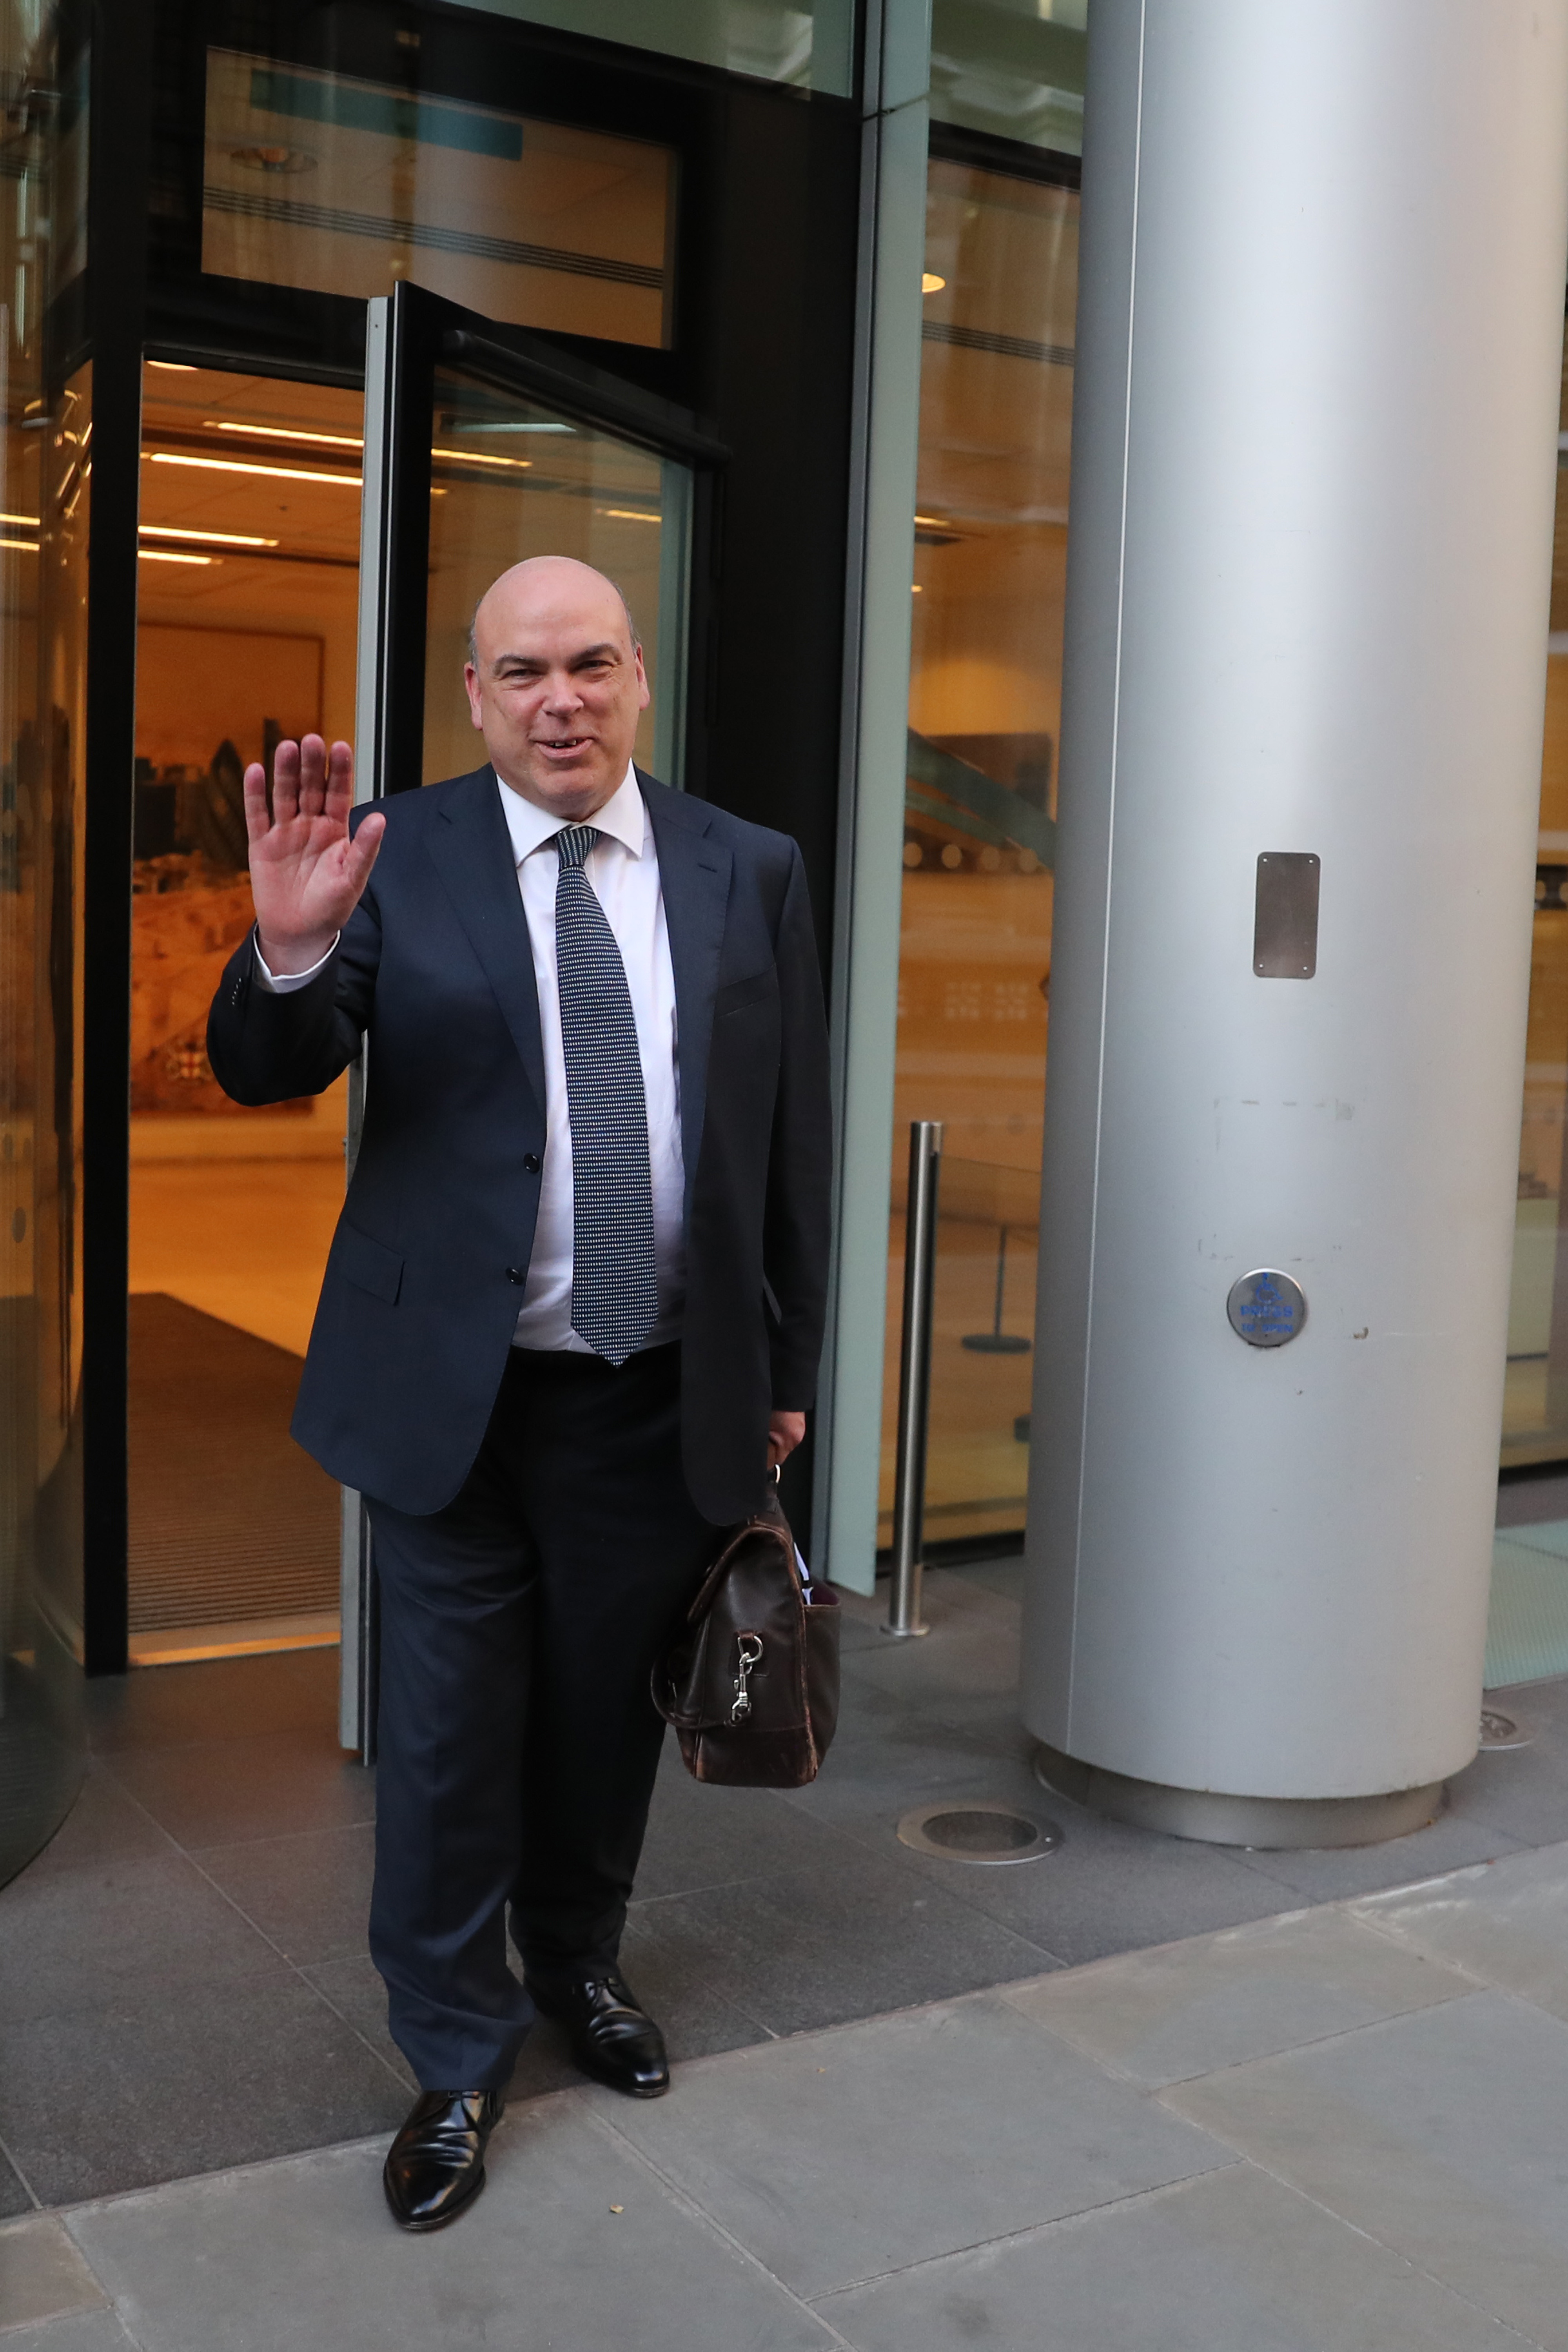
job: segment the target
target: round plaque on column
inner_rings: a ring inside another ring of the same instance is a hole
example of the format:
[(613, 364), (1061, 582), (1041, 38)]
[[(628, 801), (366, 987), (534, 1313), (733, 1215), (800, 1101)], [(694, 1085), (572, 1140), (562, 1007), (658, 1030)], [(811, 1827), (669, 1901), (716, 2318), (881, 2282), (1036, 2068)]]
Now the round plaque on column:
[(1279, 1348), (1294, 1339), (1304, 1326), (1308, 1307), (1302, 1289), (1291, 1276), (1279, 1270), (1264, 1269), (1247, 1273), (1230, 1287), (1226, 1308), (1232, 1328), (1247, 1345), (1261, 1349)]

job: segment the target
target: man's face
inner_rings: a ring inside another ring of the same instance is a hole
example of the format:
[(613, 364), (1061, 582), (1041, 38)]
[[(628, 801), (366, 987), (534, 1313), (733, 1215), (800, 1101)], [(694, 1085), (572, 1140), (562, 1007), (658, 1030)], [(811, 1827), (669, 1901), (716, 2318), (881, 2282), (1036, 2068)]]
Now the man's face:
[(504, 782), (549, 813), (580, 822), (595, 814), (621, 784), (631, 759), (638, 717), (650, 700), (640, 649), (632, 640), (620, 598), (609, 582), (585, 565), (565, 558), (538, 558), (515, 567), (494, 583), (480, 605), (474, 627), (479, 661), (466, 666), (465, 678), (474, 725), (483, 735), (491, 761)]

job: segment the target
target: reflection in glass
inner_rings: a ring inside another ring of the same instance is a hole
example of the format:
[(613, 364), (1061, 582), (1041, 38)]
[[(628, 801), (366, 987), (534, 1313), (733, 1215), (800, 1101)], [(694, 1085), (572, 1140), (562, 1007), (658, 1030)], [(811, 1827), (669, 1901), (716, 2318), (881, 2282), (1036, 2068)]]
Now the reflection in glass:
[[(1031, 1328), (1047, 1040), (1079, 202), (1072, 191), (933, 159), (928, 205), (926, 299), (895, 1103), (895, 1168), (901, 1171), (909, 1121), (938, 1118), (945, 1128), (926, 1520), (931, 1540), (1005, 1535), (1022, 1526), (1028, 1439), (1029, 1349)], [(889, 1531), (903, 1203), (894, 1199), (883, 1455), (882, 1539)]]
[(642, 645), (653, 701), (638, 725), (636, 761), (663, 782), (679, 786), (689, 477), (685, 467), (535, 404), (451, 373), (438, 374), (433, 454), (424, 770), (426, 781), (467, 772), (483, 761), (483, 743), (473, 730), (462, 677), (473, 608), (492, 581), (513, 563), (542, 554), (567, 555), (591, 564), (615, 581), (628, 602)]
[(807, 5), (788, 5), (788, 0), (475, 0), (488, 13), (582, 34), (764, 79), (847, 96), (853, 87), (855, 0), (807, 0)]
[(210, 274), (370, 299), (404, 278), (478, 312), (510, 323), (657, 347), (668, 341), (675, 212), (675, 158), (666, 148), (216, 47), (208, 51), (202, 268)]
[(91, 376), (86, 366), (62, 384), (46, 373), (44, 320), (64, 262), (75, 275), (87, 258), (80, 176), (86, 150), (86, 58), (61, 59), (47, 12), (0, 9), (0, 65), (6, 94), (0, 142), (0, 328), (5, 433), (0, 443), (0, 1881), (20, 1866), (52, 1831), (73, 1796), (81, 1770), (81, 1044), (83, 780), (86, 572), (91, 475)]
[(1089, 0), (932, 0), (931, 113), (934, 120), (1073, 155), (1081, 152)]

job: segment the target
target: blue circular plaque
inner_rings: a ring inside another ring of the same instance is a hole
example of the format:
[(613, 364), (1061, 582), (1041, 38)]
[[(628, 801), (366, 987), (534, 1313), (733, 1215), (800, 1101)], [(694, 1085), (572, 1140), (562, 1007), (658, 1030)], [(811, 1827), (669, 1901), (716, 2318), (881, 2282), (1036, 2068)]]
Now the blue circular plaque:
[(1301, 1288), (1292, 1277), (1278, 1270), (1266, 1269), (1249, 1272), (1234, 1283), (1227, 1297), (1227, 1316), (1233, 1328), (1248, 1345), (1262, 1349), (1279, 1348), (1297, 1337), (1307, 1318), (1307, 1303)]

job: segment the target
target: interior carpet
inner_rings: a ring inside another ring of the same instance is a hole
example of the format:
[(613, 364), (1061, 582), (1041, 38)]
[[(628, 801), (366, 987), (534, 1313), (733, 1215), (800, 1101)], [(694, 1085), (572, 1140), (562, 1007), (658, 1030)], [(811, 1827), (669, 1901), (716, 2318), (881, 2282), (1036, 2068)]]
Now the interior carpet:
[(1494, 1538), (1484, 1685), (1489, 1690), (1568, 1674), (1568, 1519), (1500, 1528)]
[(130, 1297), (129, 1526), (130, 1631), (133, 1633), (334, 1609), (339, 1600), (340, 1488), (288, 1435), (302, 1359), (162, 1292)]

